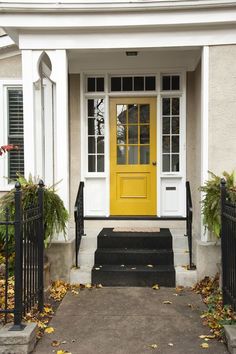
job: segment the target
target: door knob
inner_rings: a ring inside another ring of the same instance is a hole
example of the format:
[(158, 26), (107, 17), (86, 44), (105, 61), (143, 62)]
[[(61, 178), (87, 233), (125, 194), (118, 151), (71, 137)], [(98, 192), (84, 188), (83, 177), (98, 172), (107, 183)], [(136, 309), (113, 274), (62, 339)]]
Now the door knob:
[(156, 161), (153, 161), (152, 164), (154, 166), (158, 165), (157, 164)]

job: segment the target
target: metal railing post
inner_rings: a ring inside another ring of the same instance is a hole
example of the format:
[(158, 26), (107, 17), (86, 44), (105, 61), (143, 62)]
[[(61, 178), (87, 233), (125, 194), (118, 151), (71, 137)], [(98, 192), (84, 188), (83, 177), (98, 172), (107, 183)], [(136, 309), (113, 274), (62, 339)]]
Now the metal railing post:
[(23, 270), (22, 244), (23, 240), (22, 233), (23, 232), (22, 225), (23, 218), (22, 211), (22, 194), (20, 182), (16, 182), (15, 187), (15, 236), (15, 268), (14, 272), (15, 280), (15, 285), (14, 289), (15, 289), (14, 299), (15, 303), (14, 314), (14, 326), (11, 328), (14, 330), (21, 330), (25, 327), (21, 324), (22, 318), (22, 313), (23, 309), (22, 302), (22, 290), (23, 292), (22, 284), (23, 276), (22, 278)]
[(224, 215), (225, 209), (226, 193), (227, 195), (226, 188), (226, 182), (224, 178), (223, 179), (222, 177), (220, 186), (221, 194), (221, 253), (222, 273), (222, 288), (223, 300), (223, 304), (226, 304), (226, 299), (225, 286), (227, 270), (225, 268), (225, 263), (224, 261), (227, 256), (227, 252), (225, 243), (226, 241), (225, 236), (226, 238), (225, 232), (225, 228)]
[(41, 313), (43, 311), (44, 303), (44, 281), (43, 277), (44, 273), (44, 214), (43, 216), (44, 208), (44, 182), (40, 179), (38, 186), (38, 201), (40, 217), (39, 219), (38, 236), (38, 309)]

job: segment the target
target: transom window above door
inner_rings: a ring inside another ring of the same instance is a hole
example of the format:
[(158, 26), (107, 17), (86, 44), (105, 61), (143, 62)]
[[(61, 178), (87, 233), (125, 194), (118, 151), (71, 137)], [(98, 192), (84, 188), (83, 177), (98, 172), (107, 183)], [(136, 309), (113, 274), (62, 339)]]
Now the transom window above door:
[(122, 104), (116, 106), (117, 122), (117, 129), (116, 134), (117, 142), (117, 164), (119, 165), (130, 164), (128, 165), (143, 164), (149, 164), (150, 156), (150, 108), (148, 104)]
[(155, 91), (156, 89), (156, 77), (154, 76), (145, 76), (139, 75), (141, 76), (114, 76), (110, 77), (110, 91), (113, 92), (121, 92), (140, 91)]

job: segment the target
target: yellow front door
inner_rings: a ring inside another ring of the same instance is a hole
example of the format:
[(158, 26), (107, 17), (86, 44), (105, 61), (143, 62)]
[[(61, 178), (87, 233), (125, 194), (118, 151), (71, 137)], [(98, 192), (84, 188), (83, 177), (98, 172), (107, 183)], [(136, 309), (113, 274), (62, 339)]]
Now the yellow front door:
[(156, 215), (157, 212), (156, 207), (156, 108), (156, 98), (135, 98), (111, 98), (110, 101), (110, 211), (111, 215)]

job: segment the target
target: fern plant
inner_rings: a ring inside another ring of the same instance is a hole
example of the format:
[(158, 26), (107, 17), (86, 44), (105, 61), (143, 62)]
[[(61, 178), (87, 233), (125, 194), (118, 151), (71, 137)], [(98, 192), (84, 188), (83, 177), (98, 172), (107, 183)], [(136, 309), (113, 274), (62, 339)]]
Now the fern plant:
[[(205, 182), (204, 186), (200, 186), (200, 191), (204, 192), (204, 196), (202, 202), (201, 200), (202, 205), (203, 223), (205, 227), (217, 237), (220, 238), (221, 228), (221, 193), (220, 189), (221, 177), (216, 175), (212, 172), (209, 171), (210, 179)], [(236, 203), (236, 195), (235, 176), (234, 172), (228, 173), (224, 171), (223, 174), (224, 179), (225, 177), (227, 190), (229, 191), (229, 196), (232, 201)]]
[[(56, 192), (55, 185), (49, 187), (45, 187), (44, 192), (44, 214), (45, 236), (44, 240), (45, 246), (49, 245), (54, 235), (55, 234), (61, 232), (66, 236), (66, 224), (69, 218), (69, 215), (66, 209), (62, 200)], [(22, 195), (22, 205), (24, 209), (34, 204), (37, 200), (37, 193), (38, 187), (37, 183), (33, 179), (31, 175), (28, 180), (22, 175), (18, 175), (17, 181), (19, 181), (21, 185)], [(10, 216), (11, 220), (14, 220), (15, 206), (14, 199), (14, 195), (15, 189), (13, 189), (5, 194), (0, 200), (0, 219), (4, 219), (4, 212), (6, 208), (9, 208)], [(0, 227), (0, 243), (4, 243), (5, 231), (4, 227)], [(14, 231), (12, 227), (9, 231), (10, 231), (10, 238), (13, 239), (14, 237)]]

